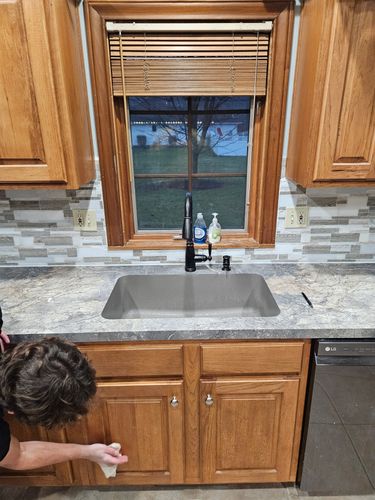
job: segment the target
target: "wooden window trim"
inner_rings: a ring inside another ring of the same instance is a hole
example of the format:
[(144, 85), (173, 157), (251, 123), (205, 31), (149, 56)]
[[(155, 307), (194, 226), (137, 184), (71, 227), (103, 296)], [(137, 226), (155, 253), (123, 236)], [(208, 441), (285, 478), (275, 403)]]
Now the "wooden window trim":
[(85, 9), (96, 121), (97, 126), (108, 244), (110, 249), (163, 249), (184, 248), (184, 240), (174, 240), (170, 233), (135, 234), (132, 213), (131, 187), (129, 171), (125, 166), (124, 148), (119, 148), (117, 142), (121, 136), (125, 149), (129, 148), (124, 124), (125, 118), (113, 103), (105, 22), (110, 20), (137, 21), (167, 20), (184, 21), (210, 20), (215, 21), (224, 20), (243, 21), (272, 20), (274, 25), (271, 37), (267, 97), (256, 109), (250, 187), (250, 200), (248, 208), (248, 220), (249, 232), (225, 232), (222, 242), (217, 246), (222, 248), (239, 247), (270, 247), (274, 245), (275, 239), (284, 126), (294, 8), (294, 2), (269, 0), (263, 2), (248, 0), (212, 2), (208, 0), (195, 1), (148, 1), (88, 0), (85, 4)]

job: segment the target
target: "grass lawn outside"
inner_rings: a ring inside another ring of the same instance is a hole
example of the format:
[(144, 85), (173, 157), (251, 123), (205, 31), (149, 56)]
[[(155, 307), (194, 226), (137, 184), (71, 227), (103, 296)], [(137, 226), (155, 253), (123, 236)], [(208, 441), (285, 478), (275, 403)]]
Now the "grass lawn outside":
[[(158, 145), (147, 147), (134, 146), (132, 150), (134, 170), (135, 174), (187, 174), (188, 166), (188, 153), (187, 146), (169, 146)], [(245, 174), (247, 170), (247, 157), (243, 156), (219, 156), (215, 154), (211, 148), (205, 146), (199, 155), (197, 173), (241, 173)]]
[[(179, 230), (182, 226), (185, 198), (185, 194), (188, 189), (187, 147), (181, 146), (168, 146), (140, 147), (133, 147), (133, 156), (135, 179), (136, 202), (139, 230)], [(197, 212), (202, 212), (208, 227), (212, 219), (212, 212), (218, 212), (221, 225), (223, 229), (244, 229), (245, 219), (246, 184), (247, 157), (242, 156), (218, 156), (209, 148), (204, 148), (199, 156), (198, 165), (198, 173), (240, 173), (245, 175), (238, 177), (221, 177), (193, 178), (193, 216), (195, 221)], [(185, 174), (187, 178), (161, 178), (156, 176), (161, 173), (166, 174)], [(137, 178), (137, 174), (155, 174), (154, 178)]]
[[(181, 179), (174, 180), (170, 179), (160, 179), (152, 180), (138, 179), (135, 186), (136, 190), (136, 200), (139, 230), (181, 230), (184, 214), (185, 194), (187, 190), (187, 180)], [(219, 221), (223, 229), (244, 229), (246, 182), (245, 176), (235, 178), (222, 178), (218, 180), (212, 178), (199, 180), (196, 188), (193, 187), (193, 217), (195, 221), (197, 212), (202, 212), (207, 226), (212, 222), (212, 212), (219, 212)]]

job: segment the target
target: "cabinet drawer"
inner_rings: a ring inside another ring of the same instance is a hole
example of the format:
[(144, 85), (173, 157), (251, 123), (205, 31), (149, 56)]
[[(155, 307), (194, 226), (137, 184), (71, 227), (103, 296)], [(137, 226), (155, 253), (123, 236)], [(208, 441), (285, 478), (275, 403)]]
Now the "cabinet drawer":
[(135, 377), (160, 376), (171, 376), (182, 375), (183, 371), (183, 352), (182, 345), (158, 346), (154, 345), (136, 346), (130, 346), (121, 344), (115, 345), (107, 345), (106, 344), (93, 346), (85, 345), (80, 347), (81, 351), (87, 354), (88, 358), (93, 364), (96, 370), (97, 378)]
[(287, 374), (291, 373), (295, 374), (301, 371), (304, 343), (302, 342), (256, 342), (252, 343), (214, 344), (201, 346), (202, 374), (207, 375), (238, 374)]

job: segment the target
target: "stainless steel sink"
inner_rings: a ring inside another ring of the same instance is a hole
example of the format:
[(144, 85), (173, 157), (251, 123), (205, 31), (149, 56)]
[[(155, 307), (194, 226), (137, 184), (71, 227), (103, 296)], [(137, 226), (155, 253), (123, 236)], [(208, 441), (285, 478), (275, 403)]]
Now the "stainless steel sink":
[(196, 274), (166, 275), (131, 275), (122, 277), (118, 279), (102, 313), (103, 317), (109, 319), (182, 317), (249, 317), (276, 316), (281, 312), (263, 277), (257, 274)]

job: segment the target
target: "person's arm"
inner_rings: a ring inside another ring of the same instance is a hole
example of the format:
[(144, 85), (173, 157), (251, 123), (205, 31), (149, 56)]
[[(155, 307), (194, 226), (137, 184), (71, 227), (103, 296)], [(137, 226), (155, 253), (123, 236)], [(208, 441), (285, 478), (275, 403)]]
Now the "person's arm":
[(8, 336), (4, 331), (3, 333), (0, 329), (0, 351), (3, 352), (5, 351), (5, 346), (10, 343), (10, 340)]
[(0, 351), (3, 352), (4, 352), (5, 348), (5, 345), (10, 343), (10, 339), (9, 338), (5, 332), (2, 332), (3, 321), (2, 316), (2, 310), (0, 306)]
[(12, 435), (9, 451), (2, 461), (0, 461), (0, 467), (15, 470), (25, 470), (37, 468), (77, 459), (86, 459), (104, 465), (116, 465), (128, 462), (128, 457), (120, 454), (117, 450), (103, 444), (98, 444), (85, 445), (65, 443), (57, 443), (37, 441), (31, 441), (21, 442)]

